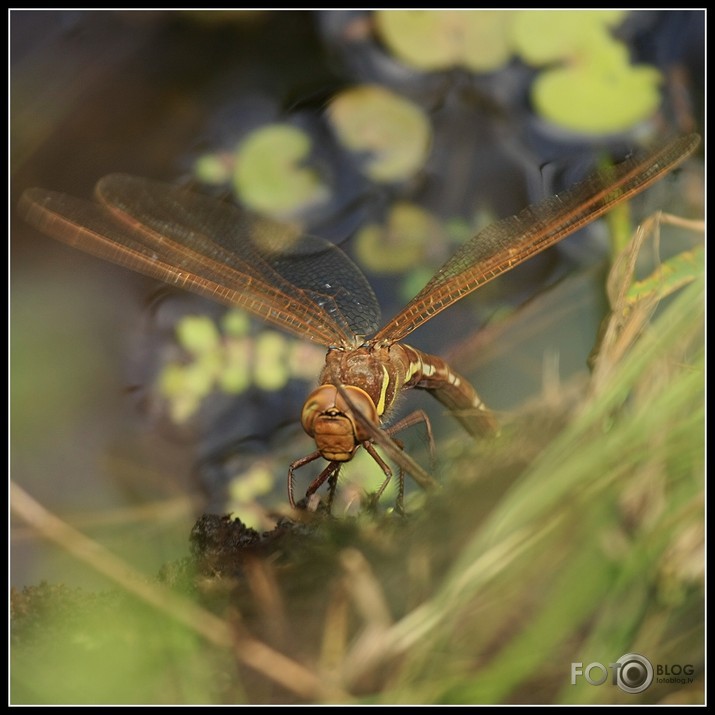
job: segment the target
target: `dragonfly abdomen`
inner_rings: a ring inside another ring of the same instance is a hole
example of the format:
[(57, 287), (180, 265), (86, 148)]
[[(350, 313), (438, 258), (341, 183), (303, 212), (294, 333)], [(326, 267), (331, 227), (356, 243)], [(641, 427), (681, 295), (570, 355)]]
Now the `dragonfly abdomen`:
[(410, 364), (410, 371), (404, 386), (428, 390), (438, 401), (448, 408), (470, 434), (483, 437), (495, 434), (498, 430), (498, 424), (494, 415), (487, 407), (468, 380), (456, 372), (441, 358), (423, 352), (404, 344), (396, 346), (403, 350)]

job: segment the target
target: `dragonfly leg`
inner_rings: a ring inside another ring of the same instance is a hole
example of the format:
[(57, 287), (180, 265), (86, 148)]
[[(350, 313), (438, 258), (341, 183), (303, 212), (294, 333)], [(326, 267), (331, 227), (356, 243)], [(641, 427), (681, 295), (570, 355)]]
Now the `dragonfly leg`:
[[(385, 475), (385, 479), (375, 493), (370, 498), (370, 502), (371, 506), (375, 506), (392, 478), (393, 474), (391, 469), (378, 453), (371, 442), (367, 441), (362, 444), (370, 456), (375, 460), (382, 470)], [(399, 474), (400, 486), (396, 506), (397, 510), (402, 514), (402, 498), (404, 491), (404, 478), (401, 468)]]
[(435, 457), (436, 451), (431, 422), (425, 411), (420, 409), (413, 412), (402, 418), (390, 426), (385, 430), (390, 437), (408, 428), (421, 423), (424, 424), (430, 457), (430, 467), (434, 469)]
[[(394, 435), (410, 427), (421, 424), (424, 425), (429, 451), (430, 469), (434, 469), (436, 449), (431, 422), (425, 411), (420, 409), (413, 412), (402, 418), (386, 429), (387, 434), (391, 436), (400, 449), (404, 448), (400, 440), (394, 439)], [(402, 467), (398, 467), (399, 489), (395, 506), (397, 513), (404, 514), (403, 504), (404, 500), (405, 479)]]
[(328, 509), (329, 513), (332, 506), (333, 497), (337, 483), (338, 475), (342, 462), (333, 461), (313, 480), (306, 491), (305, 498), (307, 500), (319, 489), (327, 479), (329, 484)]
[(290, 464), (288, 471), (287, 484), (289, 501), (291, 508), (296, 509), (296, 503), (294, 497), (294, 471), (318, 459), (321, 455), (319, 451), (315, 451), (309, 455), (296, 460)]
[(340, 471), (340, 464), (338, 464), (338, 468), (329, 476), (328, 481), (328, 500), (327, 505), (328, 513), (331, 513), (332, 509), (332, 506), (337, 486), (338, 479)]

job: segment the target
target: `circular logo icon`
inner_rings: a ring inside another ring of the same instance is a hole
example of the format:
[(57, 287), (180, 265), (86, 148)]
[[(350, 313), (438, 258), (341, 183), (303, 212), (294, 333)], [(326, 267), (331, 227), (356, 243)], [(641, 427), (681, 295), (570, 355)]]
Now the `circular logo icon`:
[(644, 691), (649, 687), (653, 680), (654, 672), (653, 667), (649, 660), (643, 656), (634, 653), (630, 653), (622, 656), (617, 662), (620, 666), (617, 672), (617, 684), (619, 688), (625, 692), (632, 694), (640, 693)]

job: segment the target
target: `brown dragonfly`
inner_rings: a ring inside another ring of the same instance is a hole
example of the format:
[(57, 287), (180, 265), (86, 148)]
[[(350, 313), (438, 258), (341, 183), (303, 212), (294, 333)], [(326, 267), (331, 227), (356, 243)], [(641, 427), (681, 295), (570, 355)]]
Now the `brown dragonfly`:
[[(375, 449), (374, 442), (403, 388), (426, 389), (453, 413), (471, 435), (484, 436), (496, 432), (497, 422), (468, 381), (450, 368), (444, 360), (399, 342), (422, 324), (489, 281), (549, 247), (657, 181), (686, 159), (699, 144), (699, 136), (692, 134), (672, 140), (613, 167), (602, 169), (568, 190), (485, 228), (461, 247), (399, 313), (380, 328), (380, 309), (370, 285), (358, 267), (336, 245), (186, 189), (120, 174), (106, 176), (96, 184), (96, 203), (41, 189), (28, 189), (19, 202), (23, 217), (43, 233), (96, 256), (223, 303), (244, 309), (294, 334), (329, 348), (318, 386), (307, 398), (300, 416), (304, 430), (315, 440), (317, 451), (289, 465), (288, 494), (294, 507), (294, 471), (321, 457), (330, 463), (310, 484), (305, 497), (312, 496), (327, 479), (333, 490), (341, 464), (350, 460), (361, 446), (377, 461), (386, 476), (374, 498), (378, 498), (391, 478), (392, 471)], [(404, 481), (400, 471), (400, 508)]]

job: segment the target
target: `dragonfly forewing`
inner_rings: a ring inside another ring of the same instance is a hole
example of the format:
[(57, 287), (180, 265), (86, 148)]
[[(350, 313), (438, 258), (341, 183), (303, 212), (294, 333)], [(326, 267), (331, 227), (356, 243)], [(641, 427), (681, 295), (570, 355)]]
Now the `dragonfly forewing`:
[(486, 283), (551, 246), (602, 215), (614, 206), (646, 188), (684, 161), (698, 146), (700, 139), (697, 133), (675, 139), (645, 154), (637, 154), (619, 164), (598, 170), (568, 190), (525, 209), (520, 213), (497, 222), (480, 231), (458, 250), (401, 312), (385, 325), (372, 339), (377, 343), (389, 343), (400, 340), (438, 313)]
[(96, 189), (100, 204), (34, 188), (22, 195), (21, 210), (29, 222), (55, 238), (102, 258), (229, 305), (240, 307), (303, 338), (329, 346), (353, 346), (375, 330), (381, 318), (378, 303), (366, 278), (343, 251), (327, 241), (298, 233), (294, 229), (253, 215), (234, 206), (178, 187), (115, 173), (101, 180)]

